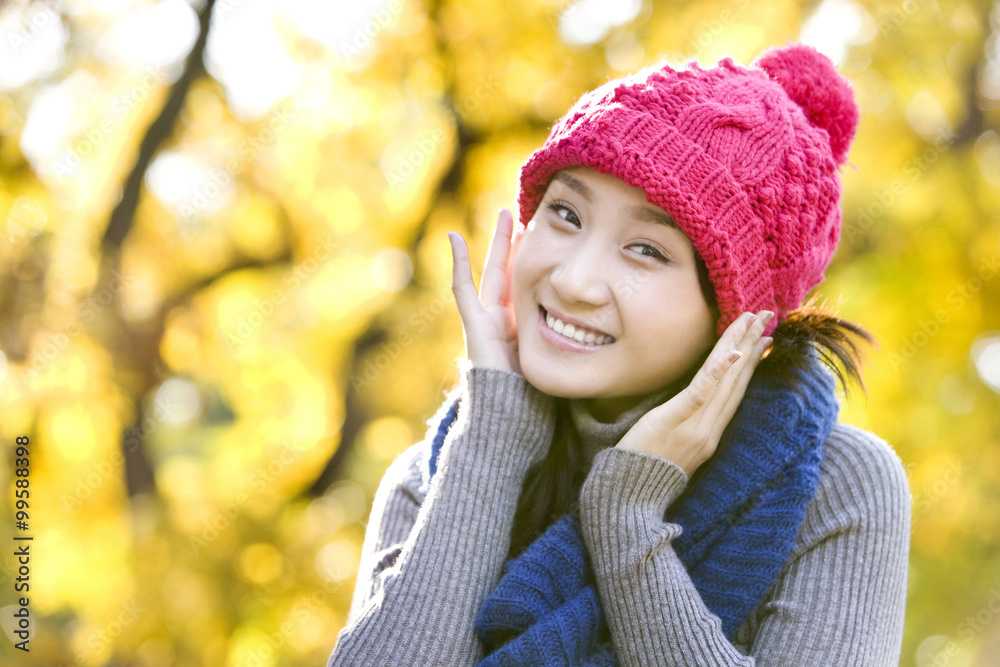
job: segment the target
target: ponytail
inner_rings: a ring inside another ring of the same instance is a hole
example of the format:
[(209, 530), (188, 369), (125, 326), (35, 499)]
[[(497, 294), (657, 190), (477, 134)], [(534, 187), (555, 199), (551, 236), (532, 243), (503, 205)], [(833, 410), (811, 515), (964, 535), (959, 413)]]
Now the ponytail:
[(774, 341), (771, 348), (761, 361), (756, 372), (763, 372), (787, 380), (792, 377), (792, 371), (807, 366), (810, 348), (816, 349), (822, 360), (836, 376), (845, 394), (849, 392), (848, 380), (852, 381), (866, 394), (861, 368), (865, 360), (864, 344), (877, 348), (876, 339), (859, 325), (839, 317), (813, 296), (778, 325), (772, 335)]

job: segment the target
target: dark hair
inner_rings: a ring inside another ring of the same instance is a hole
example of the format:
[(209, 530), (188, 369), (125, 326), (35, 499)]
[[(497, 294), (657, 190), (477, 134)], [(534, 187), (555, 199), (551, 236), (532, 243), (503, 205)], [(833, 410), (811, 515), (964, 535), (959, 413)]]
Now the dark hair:
[[(816, 350), (824, 363), (831, 368), (846, 393), (848, 377), (864, 391), (861, 369), (863, 359), (860, 341), (875, 345), (874, 337), (858, 325), (838, 317), (814, 297), (797, 309), (778, 325), (772, 335), (774, 342), (754, 371), (794, 382), (793, 370), (807, 367), (812, 350)], [(516, 557), (554, 522), (568, 512), (575, 511), (580, 489), (589, 471), (582, 456), (578, 433), (570, 416), (568, 399), (556, 397), (555, 435), (547, 458), (529, 470), (519, 500), (513, 524), (508, 558)], [(675, 501), (674, 506), (691, 492), (699, 480), (729, 444), (730, 430), (726, 429), (714, 454), (695, 471), (682, 495)], [(705, 264), (696, 253), (699, 282), (715, 321), (719, 318), (719, 310)], [(674, 385), (674, 389), (667, 394), (672, 396), (689, 384), (708, 356), (706, 351)]]

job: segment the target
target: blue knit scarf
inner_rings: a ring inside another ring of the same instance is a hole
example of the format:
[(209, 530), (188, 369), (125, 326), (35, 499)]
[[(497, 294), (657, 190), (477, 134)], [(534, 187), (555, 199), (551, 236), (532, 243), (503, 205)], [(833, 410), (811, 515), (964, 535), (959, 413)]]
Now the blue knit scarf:
[[(732, 642), (737, 631), (776, 580), (792, 549), (800, 526), (818, 482), (822, 447), (838, 416), (833, 377), (812, 354), (812, 367), (799, 373), (794, 386), (770, 376), (755, 374), (730, 425), (732, 440), (686, 497), (666, 510), (664, 520), (679, 524), (683, 529), (672, 545), (708, 609), (721, 618), (724, 633)], [(505, 563), (500, 583), (481, 608), (474, 625), (487, 657), (476, 667), (520, 665), (614, 666), (618, 664), (576, 514), (571, 511), (554, 523), (521, 554)], [(437, 456), (459, 408), (456, 398), (440, 423), (429, 454), (427, 479), (435, 473)]]

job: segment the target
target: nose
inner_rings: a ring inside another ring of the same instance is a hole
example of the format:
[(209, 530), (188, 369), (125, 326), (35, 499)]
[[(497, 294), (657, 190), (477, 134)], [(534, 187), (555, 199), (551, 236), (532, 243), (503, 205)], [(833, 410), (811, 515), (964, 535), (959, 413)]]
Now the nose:
[(609, 302), (611, 298), (607, 272), (608, 257), (600, 257), (599, 243), (582, 243), (559, 259), (550, 274), (550, 282), (557, 296), (566, 304), (582, 304), (594, 306), (601, 306)]

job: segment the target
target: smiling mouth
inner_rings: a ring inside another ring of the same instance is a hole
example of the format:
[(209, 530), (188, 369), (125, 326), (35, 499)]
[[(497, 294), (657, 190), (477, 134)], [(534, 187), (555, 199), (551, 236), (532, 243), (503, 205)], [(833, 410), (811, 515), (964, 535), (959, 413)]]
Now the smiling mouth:
[(538, 306), (548, 327), (556, 333), (565, 338), (586, 346), (599, 347), (611, 344), (616, 341), (613, 337), (593, 332), (578, 328), (571, 324), (567, 324), (547, 312), (543, 307)]

